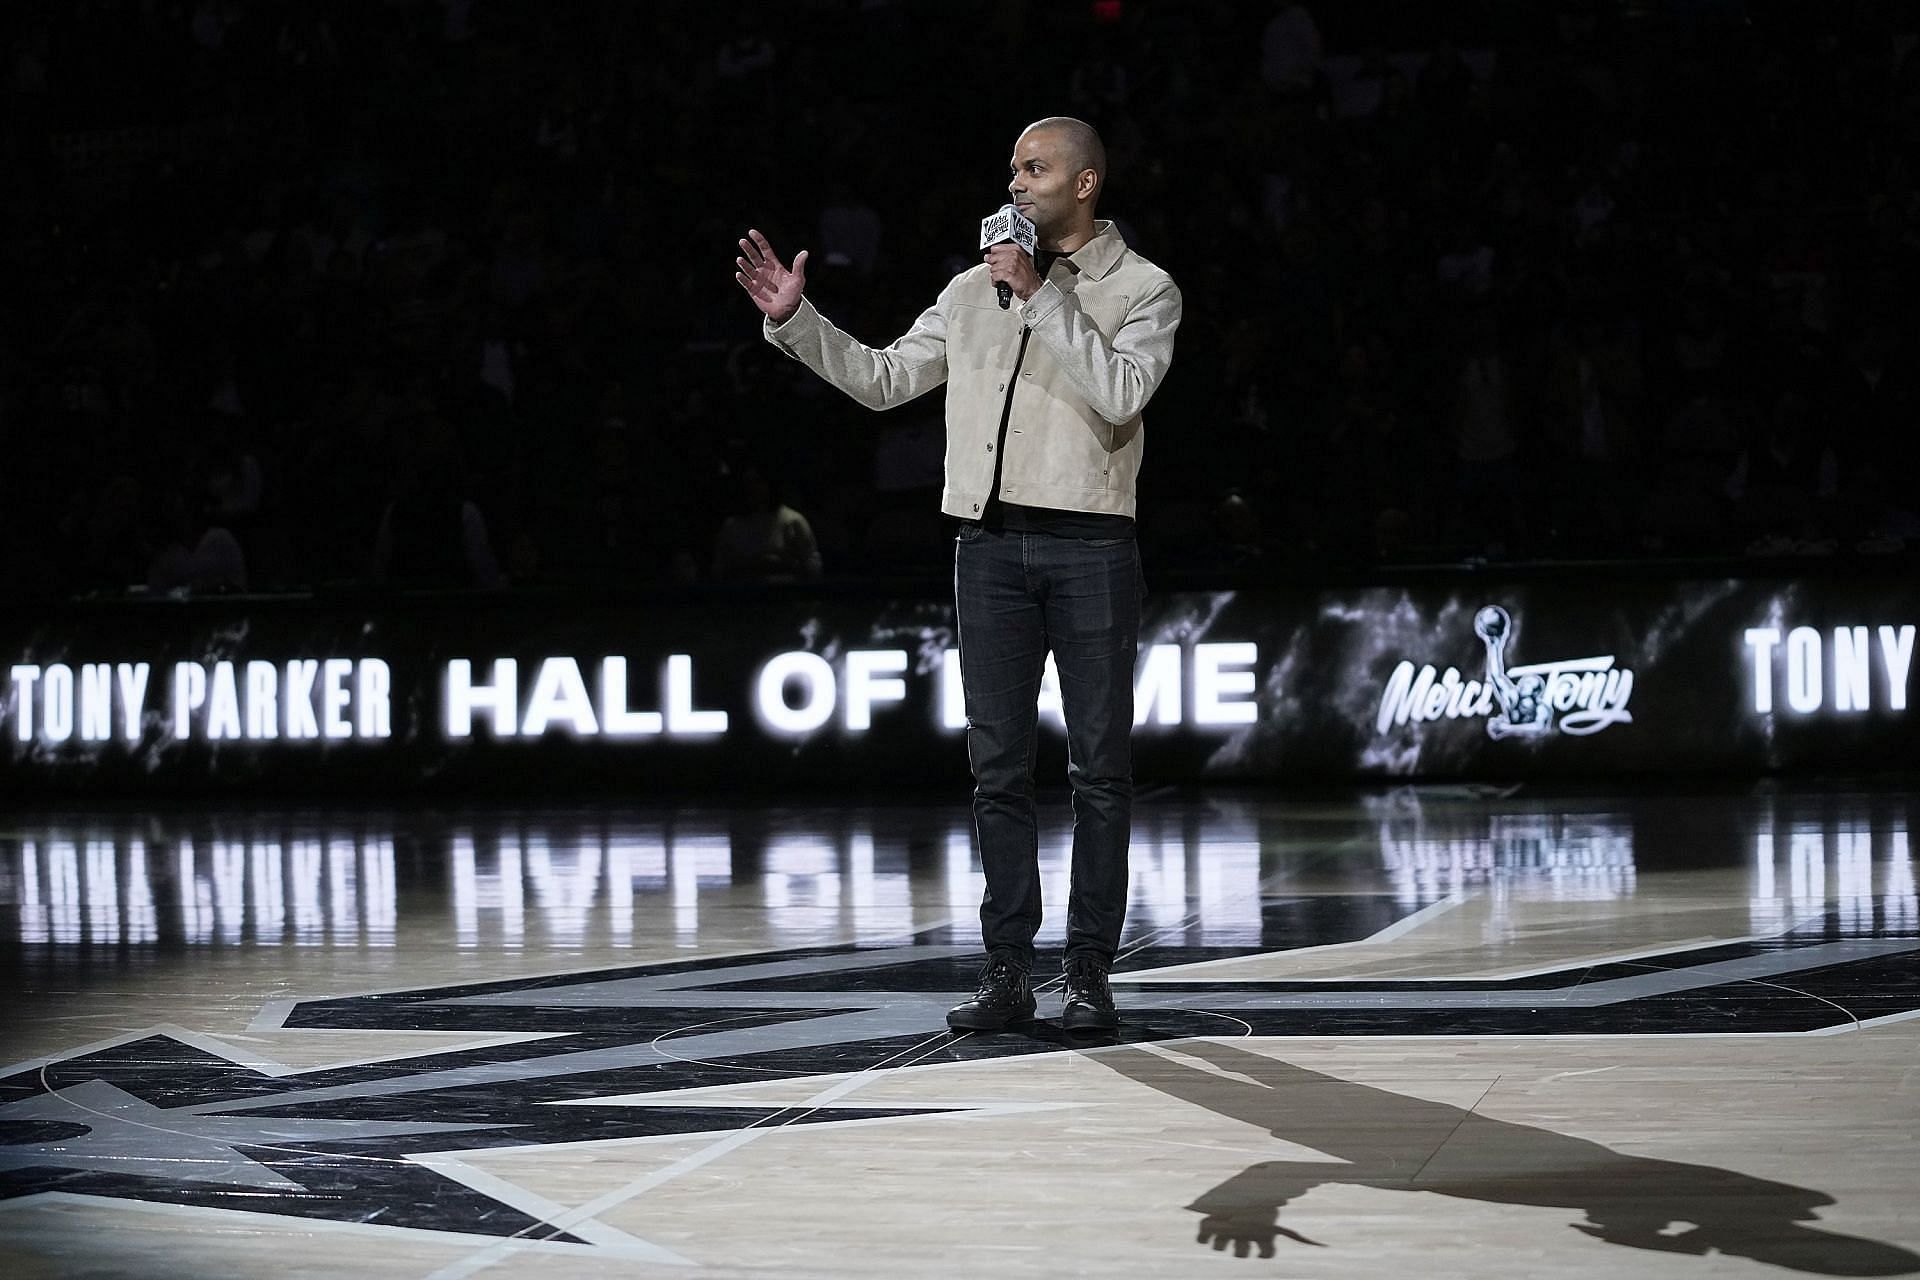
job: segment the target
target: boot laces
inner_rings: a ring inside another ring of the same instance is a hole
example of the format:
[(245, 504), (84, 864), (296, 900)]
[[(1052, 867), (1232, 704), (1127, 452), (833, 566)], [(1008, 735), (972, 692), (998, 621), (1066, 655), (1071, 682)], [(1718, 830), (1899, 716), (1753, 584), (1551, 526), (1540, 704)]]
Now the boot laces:
[(1005, 956), (994, 955), (987, 962), (981, 972), (978, 982), (978, 994), (984, 996), (1015, 985), (1024, 971)]
[(1069, 992), (1081, 992), (1097, 1000), (1110, 1000), (1109, 976), (1106, 969), (1092, 960), (1077, 958), (1066, 965), (1066, 981)]

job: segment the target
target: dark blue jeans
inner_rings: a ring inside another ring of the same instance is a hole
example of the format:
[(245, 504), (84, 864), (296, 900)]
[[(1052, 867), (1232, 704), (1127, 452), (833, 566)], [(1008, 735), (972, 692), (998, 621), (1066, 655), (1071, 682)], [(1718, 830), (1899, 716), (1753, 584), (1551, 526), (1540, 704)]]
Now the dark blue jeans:
[(1074, 824), (1065, 954), (1111, 963), (1118, 946), (1127, 901), (1132, 779), (1133, 684), (1143, 588), (1137, 546), (1132, 539), (1088, 540), (965, 526), (956, 540), (955, 591), (969, 758), (975, 780), (973, 811), (986, 884), (980, 915), (986, 949), (1008, 951), (1030, 968), (1042, 911), (1033, 774), (1037, 732), (1037, 701), (1047, 652), (1055, 655), (1067, 732)]

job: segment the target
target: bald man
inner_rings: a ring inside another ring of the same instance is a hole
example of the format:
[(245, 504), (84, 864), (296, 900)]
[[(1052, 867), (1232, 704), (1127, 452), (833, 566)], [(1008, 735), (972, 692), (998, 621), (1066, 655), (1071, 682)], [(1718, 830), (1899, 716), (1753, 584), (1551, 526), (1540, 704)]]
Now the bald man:
[[(1108, 980), (1125, 916), (1132, 788), (1133, 679), (1143, 587), (1133, 526), (1144, 437), (1141, 413), (1170, 367), (1183, 302), (1169, 275), (1128, 247), (1113, 223), (1094, 218), (1107, 173), (1105, 150), (1095, 130), (1080, 120), (1051, 116), (1024, 129), (1012, 150), (1008, 193), (1037, 229), (1038, 261), (1011, 244), (993, 247), (980, 264), (954, 278), (904, 336), (883, 350), (866, 346), (824, 320), (805, 297), (805, 249), (787, 267), (758, 230), (741, 240), (735, 278), (763, 313), (766, 338), (865, 406), (887, 409), (944, 385), (947, 438), (942, 512), (956, 519), (955, 594), (975, 825), (986, 885), (980, 915), (987, 960), (975, 995), (948, 1013), (954, 1030), (993, 1031), (1034, 1018), (1034, 938), (1042, 918), (1033, 773), (1039, 690), (1048, 653), (1055, 659), (1067, 732), (1074, 826), (1064, 963), (1063, 1026), (1074, 1032), (1110, 1032), (1119, 1025)], [(1019, 304), (1003, 310), (995, 291), (1004, 282)]]

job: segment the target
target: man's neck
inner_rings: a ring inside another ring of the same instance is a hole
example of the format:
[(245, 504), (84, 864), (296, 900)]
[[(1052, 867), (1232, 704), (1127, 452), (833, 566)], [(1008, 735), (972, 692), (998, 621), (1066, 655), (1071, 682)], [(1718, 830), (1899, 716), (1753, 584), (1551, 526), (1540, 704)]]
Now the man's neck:
[(1046, 237), (1041, 239), (1040, 246), (1043, 250), (1060, 255), (1067, 255), (1075, 252), (1093, 239), (1096, 233), (1096, 226), (1090, 217), (1083, 223), (1077, 224), (1057, 237)]

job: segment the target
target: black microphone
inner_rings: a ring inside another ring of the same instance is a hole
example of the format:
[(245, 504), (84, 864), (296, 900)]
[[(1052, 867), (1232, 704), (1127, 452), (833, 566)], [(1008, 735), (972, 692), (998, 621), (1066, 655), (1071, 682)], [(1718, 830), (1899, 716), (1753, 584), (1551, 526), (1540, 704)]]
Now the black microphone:
[[(1002, 206), (996, 213), (982, 220), (979, 248), (983, 251), (997, 244), (1012, 243), (1027, 253), (1030, 259), (1036, 255), (1037, 235), (1034, 224), (1011, 204)], [(1009, 309), (1012, 295), (1010, 284), (998, 281), (996, 291), (1000, 309)]]

